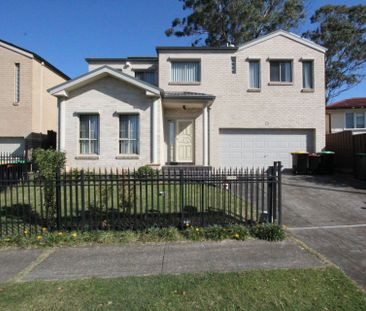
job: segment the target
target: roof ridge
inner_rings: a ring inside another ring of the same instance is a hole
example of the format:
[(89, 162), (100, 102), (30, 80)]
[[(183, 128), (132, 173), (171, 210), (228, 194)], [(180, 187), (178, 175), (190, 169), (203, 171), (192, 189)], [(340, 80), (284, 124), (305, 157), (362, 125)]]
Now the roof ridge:
[(50, 63), (45, 59), (36, 53), (29, 50), (21, 47), (9, 42), (2, 39), (0, 39), (0, 43), (1, 42), (12, 47), (20, 50), (26, 53), (31, 54), (32, 54), (35, 59), (41, 62), (43, 62), (53, 71), (67, 80), (70, 80), (70, 77), (63, 72), (59, 69)]

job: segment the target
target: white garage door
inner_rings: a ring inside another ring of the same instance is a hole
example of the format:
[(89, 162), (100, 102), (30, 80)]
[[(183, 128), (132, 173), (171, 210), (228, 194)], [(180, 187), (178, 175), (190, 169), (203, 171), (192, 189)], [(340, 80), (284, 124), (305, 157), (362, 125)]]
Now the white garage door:
[(0, 153), (11, 153), (19, 155), (23, 155), (25, 147), (25, 143), (24, 138), (16, 137), (0, 137)]
[(290, 168), (292, 165), (292, 158), (290, 153), (296, 151), (305, 151), (314, 152), (314, 135), (312, 130), (281, 130), (259, 129), (220, 129), (220, 162), (223, 167), (267, 167), (273, 164), (274, 161), (281, 161), (284, 168)]

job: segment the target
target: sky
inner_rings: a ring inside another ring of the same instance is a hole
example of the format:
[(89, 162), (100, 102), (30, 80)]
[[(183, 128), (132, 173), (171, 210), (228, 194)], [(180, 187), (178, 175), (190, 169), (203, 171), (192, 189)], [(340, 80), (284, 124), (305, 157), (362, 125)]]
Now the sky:
[[(88, 70), (84, 59), (90, 57), (155, 56), (155, 47), (161, 45), (191, 45), (192, 38), (166, 37), (164, 31), (171, 25), (171, 21), (176, 17), (183, 17), (185, 13), (179, 0), (19, 0), (0, 0), (0, 38), (19, 46), (37, 53), (72, 78), (84, 73)], [(307, 14), (309, 18), (315, 9), (326, 4), (345, 4), (349, 5), (366, 4), (366, 0), (306, 0)], [(366, 80), (362, 83), (337, 97), (334, 101), (352, 97), (366, 97)], [(300, 26), (295, 32), (300, 34), (310, 26), (308, 21)]]

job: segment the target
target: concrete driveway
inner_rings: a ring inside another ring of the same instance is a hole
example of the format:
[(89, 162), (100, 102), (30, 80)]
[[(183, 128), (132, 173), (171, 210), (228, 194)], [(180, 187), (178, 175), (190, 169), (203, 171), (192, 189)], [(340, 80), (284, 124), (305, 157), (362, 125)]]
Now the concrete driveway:
[(366, 182), (357, 180), (350, 177), (340, 175), (328, 176), (303, 176), (283, 175), (283, 206), (284, 222), (295, 237), (304, 242), (328, 258), (334, 263), (340, 267), (366, 291)]

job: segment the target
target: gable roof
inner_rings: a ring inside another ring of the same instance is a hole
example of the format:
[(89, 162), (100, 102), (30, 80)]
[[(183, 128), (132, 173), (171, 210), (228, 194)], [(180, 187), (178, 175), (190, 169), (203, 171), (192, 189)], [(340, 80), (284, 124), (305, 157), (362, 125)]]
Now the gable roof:
[(251, 47), (255, 45), (271, 39), (278, 36), (282, 36), (289, 39), (309, 47), (314, 49), (320, 52), (325, 53), (327, 49), (323, 46), (319, 45), (312, 41), (290, 32), (283, 30), (278, 30), (268, 34), (247, 42), (243, 44), (238, 47), (238, 50), (240, 50)]
[(106, 76), (111, 76), (115, 78), (128, 83), (134, 86), (145, 90), (155, 95), (160, 96), (162, 90), (156, 86), (126, 74), (121, 71), (116, 70), (108, 66), (102, 66), (84, 74), (77, 77), (71, 80), (48, 89), (48, 91), (51, 95), (58, 96), (63, 96), (67, 97), (67, 93), (69, 90), (73, 90)]
[(93, 62), (91, 63), (99, 62), (103, 62), (101, 63), (108, 62), (128, 62), (126, 61), (143, 62), (154, 62), (158, 60), (158, 57), (154, 56), (131, 56), (133, 57), (117, 58), (97, 58), (99, 57), (93, 58), (94, 57), (85, 58), (85, 61), (88, 63)]
[(361, 97), (359, 98), (351, 98), (339, 101), (329, 105), (325, 108), (328, 110), (339, 109), (349, 109), (362, 108), (366, 108), (366, 97)]
[(68, 80), (71, 78), (68, 76), (39, 55), (29, 50), (22, 48), (4, 40), (0, 39), (0, 46), (4, 46), (9, 49), (19, 53), (28, 57), (33, 58), (40, 62), (44, 62), (47, 67), (54, 72), (65, 79)]

